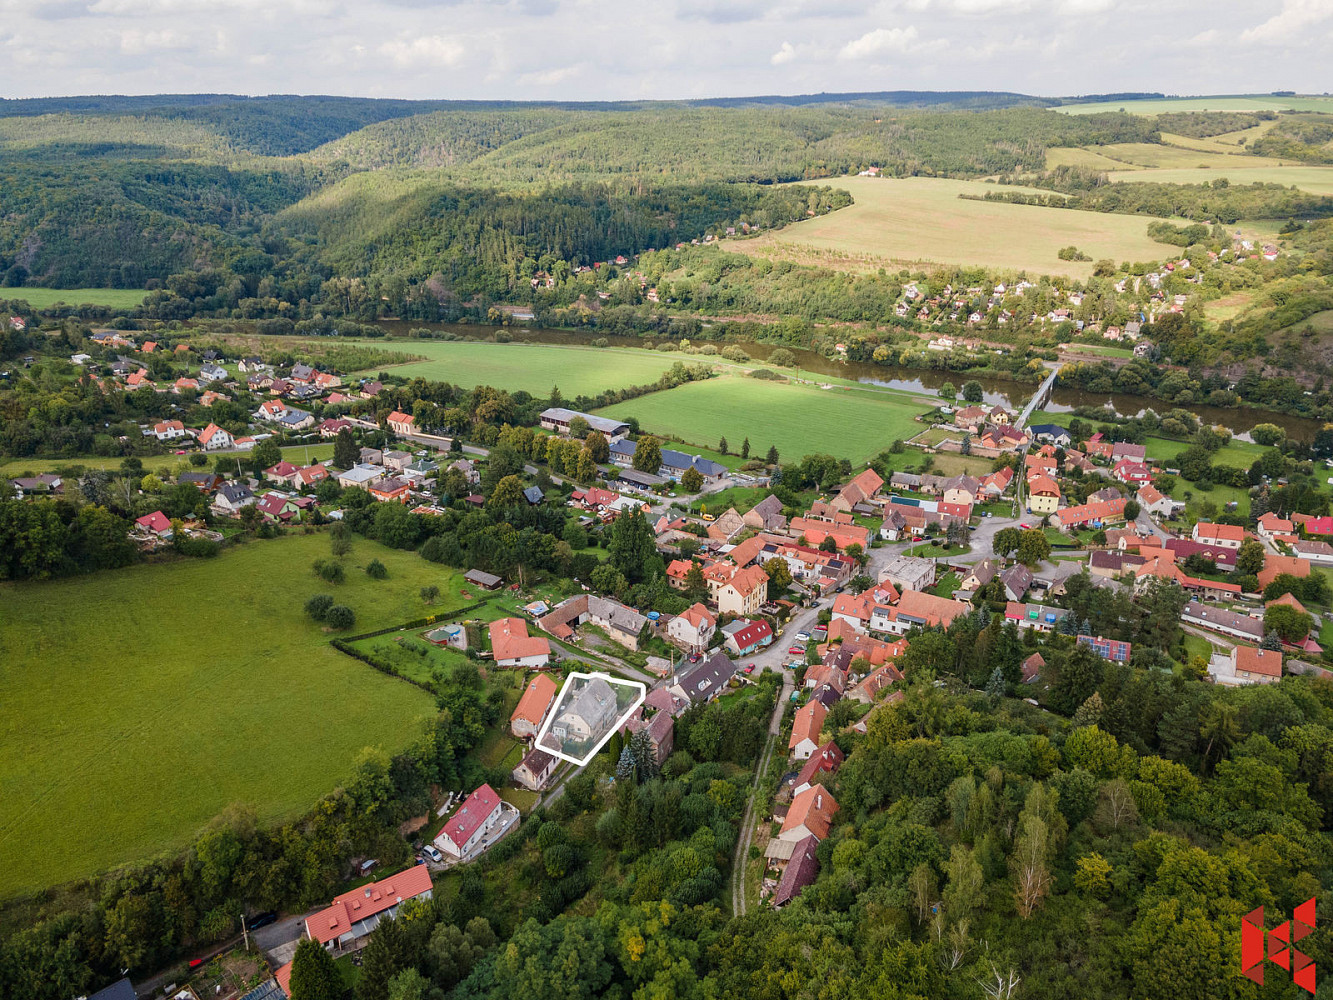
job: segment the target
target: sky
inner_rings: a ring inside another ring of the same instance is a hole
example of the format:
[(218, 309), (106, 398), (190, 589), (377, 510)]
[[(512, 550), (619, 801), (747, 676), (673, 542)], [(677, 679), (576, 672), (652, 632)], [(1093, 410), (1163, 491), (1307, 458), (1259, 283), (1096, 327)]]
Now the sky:
[(882, 90), (1003, 90), (1049, 96), (1128, 91), (1209, 94), (1289, 90), (1319, 94), (1333, 89), (1328, 51), (1333, 39), (1333, 0), (900, 0), (661, 0), (651, 4), (617, 0), (0, 0), (0, 97), (214, 92), (327, 94), (442, 99), (588, 100), (663, 99)]

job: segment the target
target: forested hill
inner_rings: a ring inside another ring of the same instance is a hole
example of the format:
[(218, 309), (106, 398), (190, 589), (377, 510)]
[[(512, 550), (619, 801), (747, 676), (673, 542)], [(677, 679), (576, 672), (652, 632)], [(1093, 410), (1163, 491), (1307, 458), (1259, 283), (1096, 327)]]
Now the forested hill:
[[(164, 288), (176, 285), (258, 289), (258, 278), (271, 277), (272, 303), (310, 301), (308, 289), (331, 277), (384, 277), (412, 283), (433, 272), (429, 257), (460, 262), (469, 276), (452, 290), (461, 296), (503, 293), (522, 258), (554, 254), (574, 266), (704, 235), (710, 228), (756, 222), (769, 229), (836, 206), (762, 195), (749, 186), (841, 175), (875, 165), (890, 174), (969, 177), (1040, 169), (1049, 146), (1156, 141), (1154, 120), (1118, 113), (1071, 116), (1032, 106), (968, 111), (870, 105), (875, 95), (857, 94), (778, 107), (767, 99), (736, 107), (675, 104), (535, 105), (360, 100), (330, 97), (104, 97), (0, 102), (0, 286)], [(614, 206), (616, 224), (596, 233), (597, 219)], [(488, 195), (497, 189), (529, 200), (499, 202)], [(250, 273), (257, 253), (267, 260), (264, 275)], [(889, 95), (922, 105), (931, 95)], [(980, 102), (981, 95), (954, 95), (940, 99)], [(546, 197), (548, 189), (584, 188)], [(202, 284), (189, 276), (214, 271)]]
[(1034, 108), (968, 112), (850, 107), (758, 107), (739, 109), (671, 106), (593, 114), (550, 109), (520, 113), (432, 114), (378, 123), (312, 152), (313, 159), (344, 161), (358, 170), (394, 165), (453, 165), (455, 176), (470, 183), (513, 186), (620, 177), (770, 183), (841, 175), (874, 164), (893, 176), (968, 176), (1042, 169), (1047, 148), (1095, 143), (1156, 141), (1157, 133), (1153, 120), (1115, 113), (1072, 117)]

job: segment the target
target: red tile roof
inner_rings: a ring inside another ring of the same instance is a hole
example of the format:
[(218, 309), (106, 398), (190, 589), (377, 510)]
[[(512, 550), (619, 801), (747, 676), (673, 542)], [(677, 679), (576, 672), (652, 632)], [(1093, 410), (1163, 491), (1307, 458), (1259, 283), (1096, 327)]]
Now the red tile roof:
[(844, 760), (844, 754), (836, 744), (832, 739), (820, 747), (809, 759), (799, 773), (796, 780), (795, 787), (799, 788), (804, 785), (813, 783), (814, 777), (820, 773), (836, 773)]
[(544, 655), (549, 656), (550, 648), (548, 640), (539, 636), (529, 636), (526, 622), (521, 618), (509, 617), (496, 620), (489, 625), (489, 634), (494, 658), (497, 663), (501, 661)]
[(170, 521), (160, 510), (136, 519), (136, 524), (155, 533), (161, 534), (171, 530)]
[(540, 726), (558, 690), (556, 683), (548, 674), (538, 674), (529, 683), (525, 691), (511, 717), (511, 722), (523, 720), (535, 726)]
[(427, 866), (416, 865), (404, 871), (377, 882), (371, 883), (335, 897), (331, 906), (305, 918), (306, 930), (312, 938), (324, 944), (350, 932), (354, 924), (391, 908), (402, 902), (432, 890), (433, 886)]
[(497, 793), (487, 784), (483, 784), (470, 795), (443, 828), (441, 835), (447, 837), (460, 851), (471, 837), (498, 807), (500, 799)]
[(1201, 542), (1244, 541), (1244, 529), (1236, 525), (1219, 524), (1207, 522), (1200, 522), (1195, 526), (1194, 539)]
[(789, 744), (789, 749), (795, 749), (798, 745), (807, 740), (817, 742), (827, 714), (827, 710), (822, 703), (816, 700), (812, 700), (796, 712)]
[(821, 785), (814, 785), (795, 796), (780, 831), (784, 833), (804, 826), (812, 834), (822, 839), (826, 838), (830, 829), (833, 815), (838, 811), (839, 805), (829, 791)]
[(1259, 648), (1237, 645), (1235, 649), (1235, 670), (1275, 677), (1282, 677), (1282, 653), (1278, 651), (1264, 650)]

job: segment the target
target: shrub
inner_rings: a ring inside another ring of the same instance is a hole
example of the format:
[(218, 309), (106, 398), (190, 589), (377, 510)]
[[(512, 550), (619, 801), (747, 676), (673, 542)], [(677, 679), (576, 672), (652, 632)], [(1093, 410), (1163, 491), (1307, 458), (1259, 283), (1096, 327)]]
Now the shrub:
[(355, 622), (355, 615), (350, 607), (343, 605), (332, 605), (325, 614), (324, 622), (332, 628), (343, 630), (352, 627)]
[(207, 464), (208, 460), (207, 455), (201, 452), (195, 452), (189, 456), (189, 461), (192, 466), (201, 467)]
[(324, 621), (334, 602), (332, 595), (322, 594), (315, 594), (308, 599), (304, 607), (305, 613), (315, 621)]
[(345, 578), (345, 571), (340, 563), (323, 560), (317, 560), (313, 565), (314, 572), (325, 581), (336, 584), (341, 584)]
[(387, 578), (388, 574), (387, 569), (381, 561), (377, 559), (373, 559), (365, 568), (366, 574), (373, 579), (380, 580)]

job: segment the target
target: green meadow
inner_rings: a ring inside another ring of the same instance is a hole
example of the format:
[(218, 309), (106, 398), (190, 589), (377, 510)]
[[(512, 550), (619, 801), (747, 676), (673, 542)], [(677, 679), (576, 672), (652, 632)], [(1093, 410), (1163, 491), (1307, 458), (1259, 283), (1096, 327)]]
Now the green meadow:
[(698, 362), (707, 358), (628, 349), (539, 344), (456, 341), (413, 341), (366, 341), (381, 350), (399, 350), (430, 359), (392, 367), (393, 374), (447, 382), (467, 388), (483, 384), (511, 391), (523, 390), (545, 397), (555, 385), (566, 398), (596, 394), (606, 389), (654, 383), (677, 361)]
[(90, 305), (103, 306), (114, 309), (131, 309), (140, 305), (148, 293), (141, 289), (84, 288), (76, 289), (58, 289), (39, 287), (22, 287), (18, 288), (0, 288), (0, 298), (27, 302), (34, 309), (45, 309), (60, 303), (71, 306)]
[[(87, 456), (61, 459), (19, 458), (0, 459), (0, 476), (10, 478), (54, 472), (79, 465), (89, 469), (119, 469), (124, 459), (120, 457)], [(208, 453), (209, 461), (205, 466), (197, 467), (190, 464), (186, 455), (167, 454), (141, 457), (144, 471), (174, 476), (185, 471), (211, 471), (219, 453)], [(287, 446), (282, 449), (284, 459), (297, 464), (306, 464), (332, 459), (333, 443), (321, 444)], [(238, 458), (244, 464), (248, 456), (243, 452), (228, 452), (227, 457)]]
[(697, 445), (712, 446), (724, 435), (732, 451), (748, 436), (753, 456), (762, 457), (770, 445), (776, 445), (783, 461), (792, 462), (809, 453), (828, 453), (857, 462), (887, 449), (894, 439), (908, 439), (922, 428), (913, 418), (927, 408), (900, 397), (871, 391), (789, 384), (728, 375), (655, 393), (598, 411), (619, 418), (637, 417), (643, 430), (663, 434)]
[[(232, 804), (251, 805), (262, 821), (276, 822), (299, 815), (348, 776), (361, 749), (372, 746), (394, 751), (409, 743), (435, 711), (428, 694), (335, 651), (323, 629), (302, 614), (308, 596), (327, 591), (356, 612), (359, 632), (422, 616), (419, 589), (430, 582), (442, 588), (436, 611), (463, 605), (459, 576), (411, 554), (358, 538), (345, 561), (347, 582), (331, 587), (309, 571), (313, 560), (330, 556), (328, 535), (310, 534), (247, 543), (212, 559), (180, 560), (49, 582), (0, 585), (0, 696), (6, 724), (0, 731), (0, 858), (0, 897), (41, 889), (182, 846)], [(386, 564), (388, 579), (373, 581), (362, 569), (374, 557)]]

